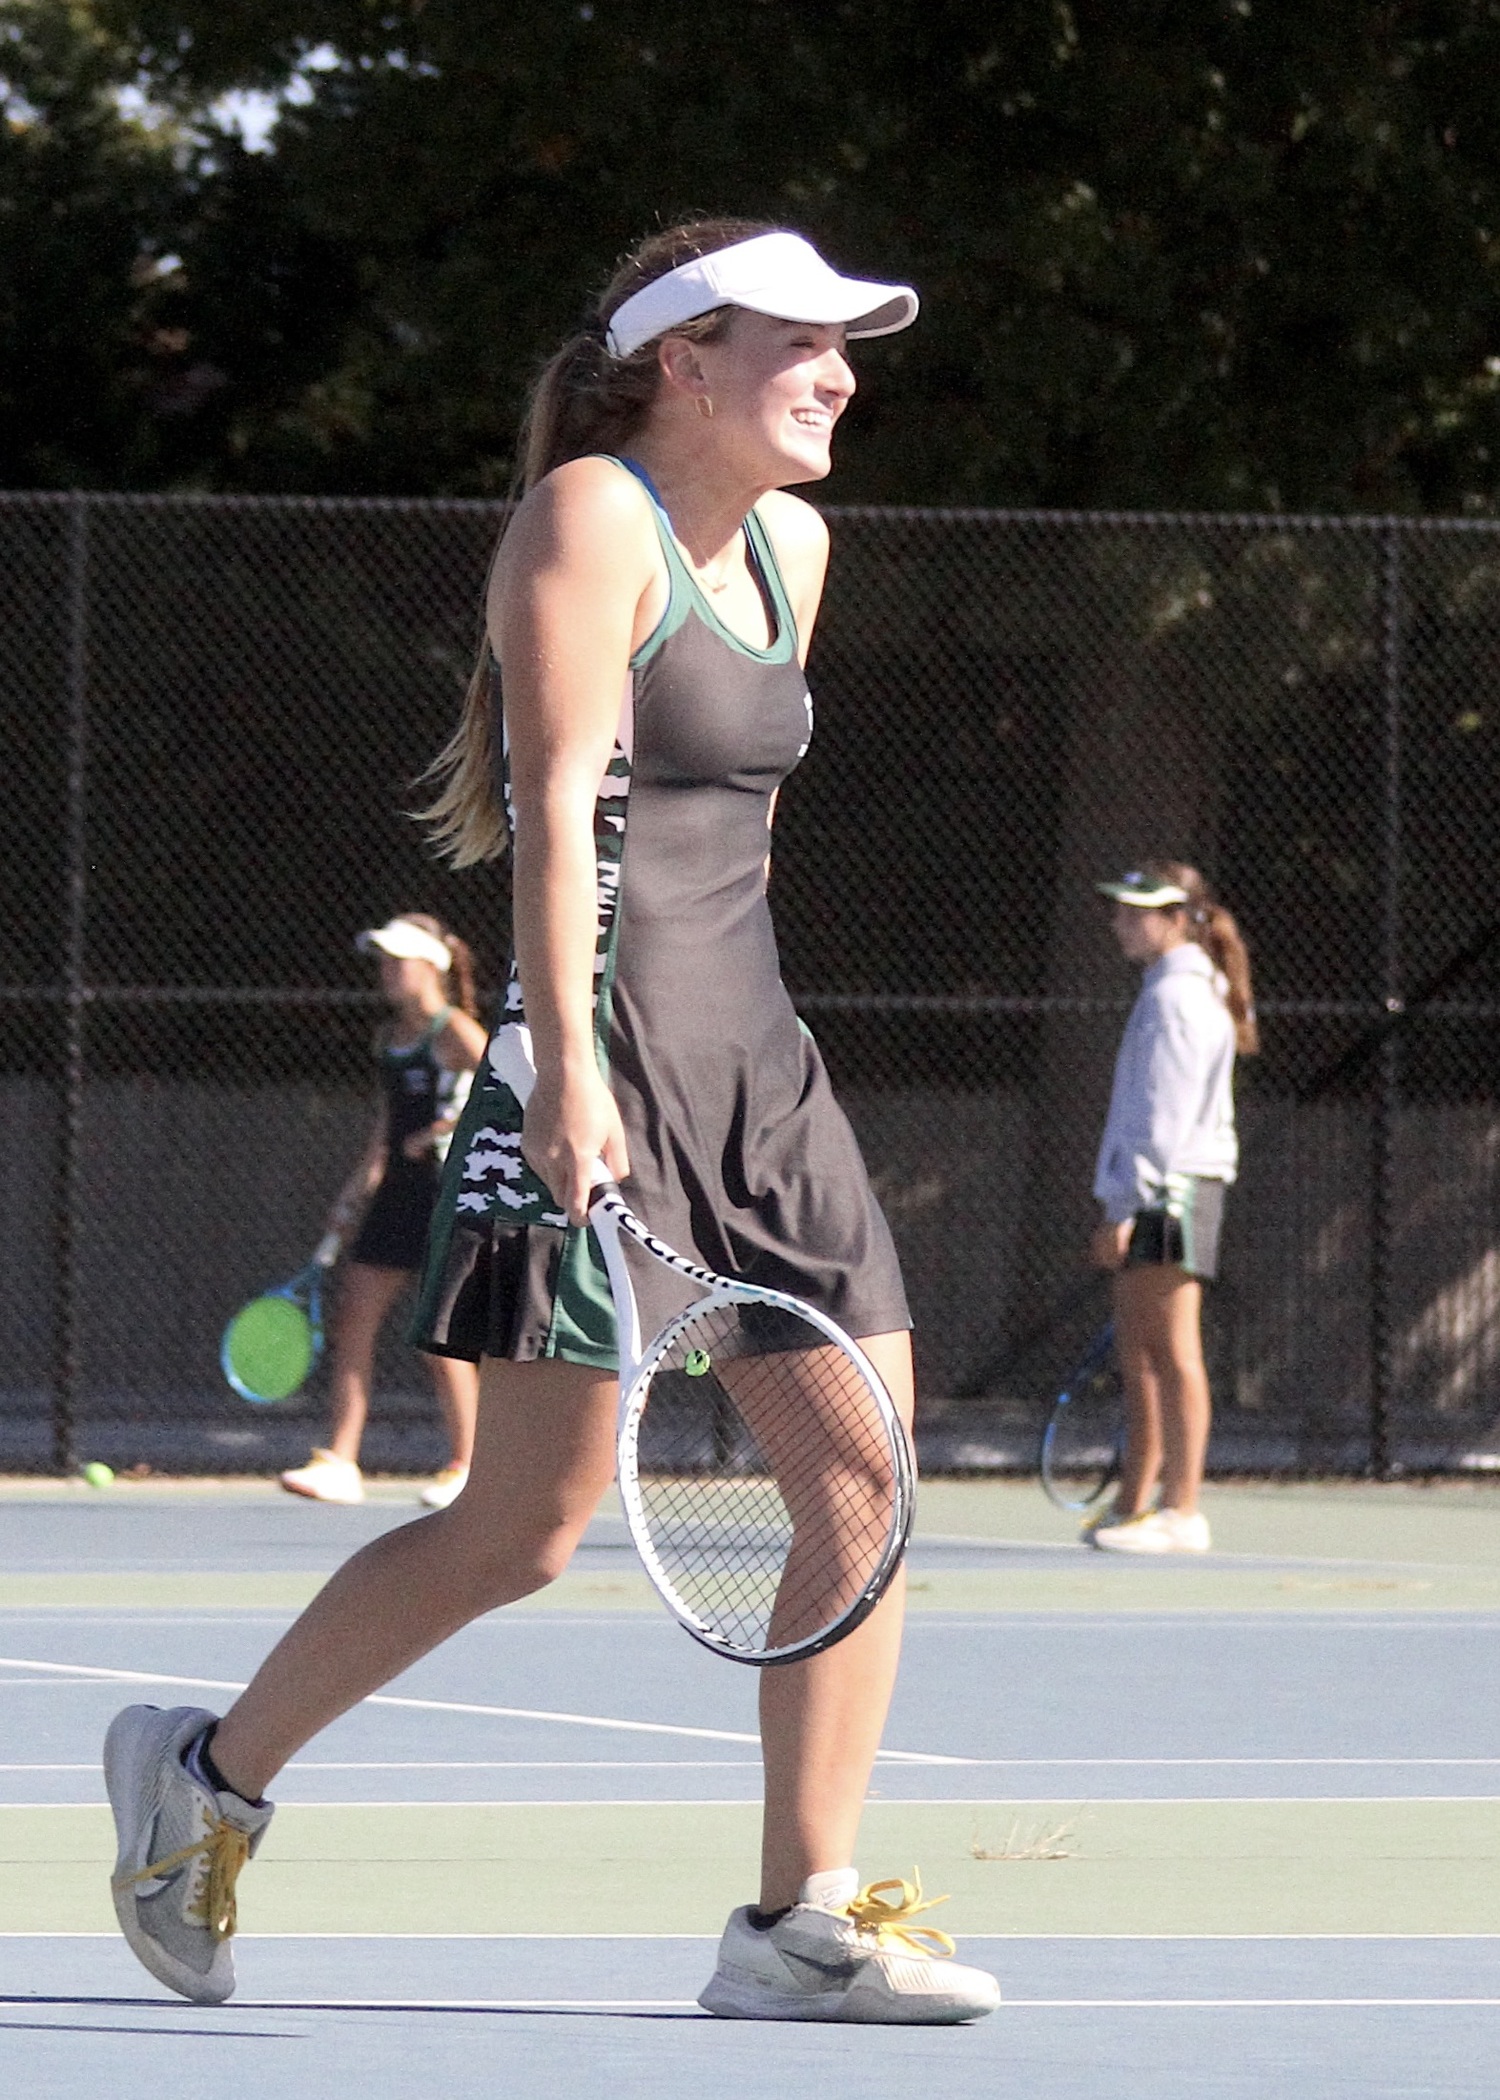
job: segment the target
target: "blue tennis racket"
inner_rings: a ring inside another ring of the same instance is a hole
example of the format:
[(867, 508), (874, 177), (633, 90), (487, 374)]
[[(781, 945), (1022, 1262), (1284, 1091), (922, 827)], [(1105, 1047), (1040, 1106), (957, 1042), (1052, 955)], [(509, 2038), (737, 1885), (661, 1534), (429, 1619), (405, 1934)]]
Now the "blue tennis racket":
[(1094, 1337), (1081, 1361), (1054, 1401), (1042, 1433), (1039, 1455), (1039, 1471), (1043, 1489), (1055, 1505), (1065, 1510), (1084, 1511), (1096, 1504), (1118, 1477), (1123, 1454), (1124, 1436), (1123, 1388), (1115, 1358), (1113, 1322), (1107, 1322)]
[(294, 1399), (319, 1361), (324, 1348), (322, 1297), (325, 1278), (337, 1259), (342, 1241), (332, 1232), (324, 1237), (310, 1262), (285, 1283), (254, 1298), (236, 1313), (224, 1330), (219, 1356), (224, 1377), (236, 1395), (257, 1406), (273, 1406)]

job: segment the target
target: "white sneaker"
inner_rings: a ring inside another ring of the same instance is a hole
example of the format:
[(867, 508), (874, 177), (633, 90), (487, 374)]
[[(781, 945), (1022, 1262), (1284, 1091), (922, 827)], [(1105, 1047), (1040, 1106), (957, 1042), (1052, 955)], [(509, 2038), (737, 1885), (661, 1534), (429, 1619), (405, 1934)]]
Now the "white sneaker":
[[(767, 1928), (753, 1925), (748, 1907), (733, 1912), (722, 1936), (716, 1969), (697, 2002), (706, 2010), (722, 2018), (900, 2024), (953, 2024), (973, 2020), (993, 2011), (1000, 2001), (999, 1985), (989, 1974), (950, 1961), (954, 1944), (945, 1934), (908, 1923), (932, 1904), (922, 1901), (920, 1887), (889, 1879), (861, 1890), (853, 1868), (814, 1874), (803, 1886), (797, 1904)], [(886, 1901), (882, 1891), (899, 1891), (898, 1900)]]
[(1211, 1540), (1207, 1519), (1200, 1512), (1186, 1513), (1169, 1508), (1160, 1508), (1098, 1528), (1090, 1534), (1089, 1543), (1101, 1551), (1143, 1554), (1201, 1553), (1210, 1550)]
[(124, 1709), (109, 1727), (104, 1748), (104, 1775), (118, 1835), (118, 1854), (112, 1880), (115, 1912), (128, 1943), (149, 1972), (180, 1994), (199, 2003), (218, 2004), (232, 1995), (235, 1979), (230, 1941), (236, 1924), (235, 1884), (241, 1867), (255, 1851), (274, 1811), (270, 1801), (253, 1807), (230, 1792), (218, 1793), (183, 1767), (183, 1753), (218, 1716), (197, 1708), (164, 1710), (142, 1705)]
[(308, 1463), (302, 1467), (283, 1472), (279, 1477), (282, 1487), (292, 1493), (321, 1502), (344, 1505), (354, 1505), (364, 1502), (364, 1490), (361, 1470), (356, 1463), (340, 1458), (328, 1450), (315, 1448)]
[(1496, 1422), (1459, 1457), (1459, 1466), (1465, 1470), (1488, 1472), (1500, 1471), (1500, 1422)]
[(419, 1500), (427, 1508), (444, 1509), (450, 1506), (463, 1491), (469, 1476), (469, 1468), (453, 1464), (443, 1469), (420, 1491)]

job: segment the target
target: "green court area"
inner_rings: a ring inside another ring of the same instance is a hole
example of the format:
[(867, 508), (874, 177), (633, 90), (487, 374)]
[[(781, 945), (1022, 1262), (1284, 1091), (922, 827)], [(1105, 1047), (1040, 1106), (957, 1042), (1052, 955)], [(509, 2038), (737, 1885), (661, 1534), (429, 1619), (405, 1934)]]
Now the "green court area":
[[(912, 1618), (901, 1692), (866, 1814), (864, 1848), (881, 1873), (921, 1870), (954, 1930), (997, 1934), (1500, 1933), (1500, 1761), (1494, 1760), (1492, 1638), (1500, 1622), (1500, 1493), (1488, 1486), (1217, 1486), (1208, 1497), (1216, 1550), (1206, 1558), (1140, 1563), (1088, 1552), (1029, 1482), (943, 1480), (925, 1483), (910, 1570)], [(541, 1596), (481, 1623), (335, 1729), (283, 1782), (283, 1809), (243, 1893), (246, 1929), (271, 1933), (480, 1933), (563, 1930), (583, 1905), (649, 1933), (709, 1933), (753, 1882), (758, 1815), (753, 1674), (711, 1661), (665, 1620), (635, 1564), (616, 1510), (604, 1509), (570, 1573)], [(256, 1484), (143, 1482), (108, 1490), (15, 1484), (0, 1561), (1, 1687), (20, 1746), (0, 1788), (0, 1931), (107, 1931), (108, 1820), (93, 1765), (104, 1718), (127, 1696), (222, 1707), (285, 1621), (359, 1541), (411, 1516), (410, 1490), (391, 1483), (360, 1511), (314, 1510)], [(28, 1731), (67, 1746), (68, 1757), (25, 1753)]]
[[(1467, 1800), (1055, 1801), (963, 1799), (869, 1804), (862, 1838), (868, 1855), (909, 1878), (918, 1861), (927, 1887), (950, 1898), (932, 1922), (980, 1935), (1365, 1935), (1500, 1934), (1500, 1802)], [(530, 1933), (568, 1934), (582, 1917), (605, 1917), (621, 1932), (712, 1935), (755, 1882), (759, 1808), (748, 1802), (557, 1801), (553, 1802), (284, 1806), (244, 1887), (240, 1916), (246, 1934), (506, 1934), (523, 1918)], [(0, 1933), (109, 1932), (113, 1923), (106, 1882), (113, 1846), (105, 1807), (0, 1808)]]
[(709, 1657), (663, 1614), (640, 1576), (617, 1509), (602, 1509), (567, 1576), (541, 1597), (477, 1622), (308, 1744), (275, 1782), (278, 1816), (240, 1885), (240, 1994), (219, 2011), (177, 2005), (137, 1967), (114, 1930), (108, 1883), (114, 1845), (97, 1759), (108, 1718), (130, 1700), (224, 1708), (299, 1607), (349, 1552), (417, 1513), (411, 1485), (385, 1482), (361, 1509), (320, 1509), (256, 1483), (139, 1481), (97, 1491), (70, 1483), (0, 1485), (0, 1936), (12, 1985), (0, 1994), (0, 2035), (38, 2089), (142, 2100), (183, 2080), (183, 2047), (215, 2053), (208, 2073), (275, 2100), (322, 2100), (356, 2081), (378, 2091), (576, 2092), (605, 2081), (663, 2100), (776, 2079), (838, 2094), (915, 2076), (955, 2100), (1093, 2100), (1122, 2050), (1144, 2071), (1129, 2100), (1489, 2100), (1500, 2003), (1493, 1979), (1500, 1915), (1500, 1493), (1486, 1483), (1215, 1487), (1207, 1498), (1216, 1547), (1206, 1558), (1139, 1563), (1091, 1553), (1029, 1482), (928, 1481), (910, 1558), (911, 1612), (900, 1681), (863, 1819), (857, 1862), (866, 1880), (919, 1873), (937, 1924), (1000, 1978), (1006, 2004), (973, 2031), (737, 2031), (695, 2007), (726, 1912), (754, 1896), (760, 1806), (755, 1673)]
[[(1075, 1551), (1075, 1527), (1026, 1481), (941, 1479), (923, 1482), (909, 1598), (913, 1612), (1108, 1611), (1290, 1611), (1338, 1608), (1452, 1611), (1500, 1610), (1500, 1483), (1218, 1485), (1205, 1492), (1216, 1550), (1208, 1557), (1130, 1563)], [(231, 1534), (220, 1565), (173, 1565), (170, 1549), (148, 1566), (0, 1566), (0, 1609), (128, 1607), (296, 1611), (317, 1591), (332, 1564), (260, 1566), (249, 1551), (236, 1557)], [(214, 1507), (287, 1509), (287, 1498), (263, 1483), (124, 1481), (100, 1494), (82, 1482), (0, 1481), (0, 1502), (76, 1506), (86, 1539), (114, 1512), (149, 1507), (178, 1513), (166, 1537), (209, 1531)], [(630, 1554), (615, 1509), (607, 1505), (597, 1529), (617, 1551), (588, 1554), (545, 1592), (509, 1608), (518, 1613), (657, 1611), (654, 1595)], [(389, 1521), (410, 1510), (410, 1489), (386, 1482), (355, 1517)]]

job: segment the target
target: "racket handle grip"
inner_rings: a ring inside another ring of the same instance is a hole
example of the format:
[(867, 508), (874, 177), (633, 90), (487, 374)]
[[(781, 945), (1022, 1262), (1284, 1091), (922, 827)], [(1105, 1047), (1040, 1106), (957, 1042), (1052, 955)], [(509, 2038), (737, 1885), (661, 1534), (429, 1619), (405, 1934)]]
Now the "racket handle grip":
[(590, 1205), (603, 1194), (618, 1193), (617, 1185), (608, 1167), (602, 1158), (596, 1157), (589, 1168)]
[(337, 1261), (342, 1245), (342, 1235), (336, 1231), (328, 1231), (319, 1243), (313, 1258), (314, 1264), (321, 1268), (331, 1268)]

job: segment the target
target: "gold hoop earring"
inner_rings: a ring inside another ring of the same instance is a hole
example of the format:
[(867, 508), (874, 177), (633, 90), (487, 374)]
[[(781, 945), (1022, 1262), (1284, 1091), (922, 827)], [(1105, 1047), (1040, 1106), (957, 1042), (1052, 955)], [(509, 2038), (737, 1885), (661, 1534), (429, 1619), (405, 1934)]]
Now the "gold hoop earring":
[(705, 395), (695, 397), (697, 412), (704, 418), (709, 420), (713, 419), (714, 409), (711, 396)]

